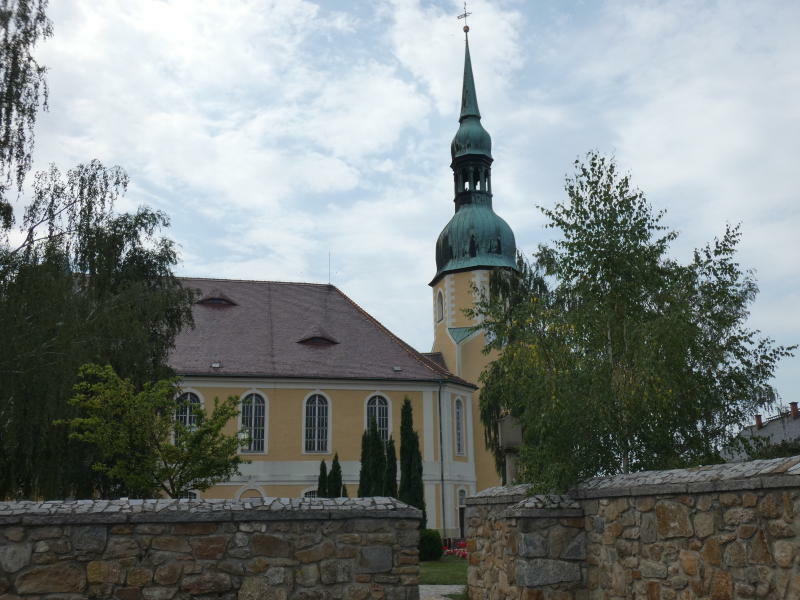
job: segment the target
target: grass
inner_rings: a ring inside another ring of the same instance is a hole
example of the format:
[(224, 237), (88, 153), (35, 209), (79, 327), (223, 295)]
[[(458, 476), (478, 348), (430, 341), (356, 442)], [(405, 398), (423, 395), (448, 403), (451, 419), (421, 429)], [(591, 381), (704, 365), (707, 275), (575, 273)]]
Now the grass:
[(445, 594), (444, 597), (453, 600), (468, 600), (466, 593), (462, 593), (458, 594)]
[[(428, 561), (420, 562), (420, 583), (424, 585), (467, 585), (467, 569), (468, 561), (459, 557), (445, 555), (440, 559), (436, 561)], [(458, 594), (453, 598), (458, 599)]]

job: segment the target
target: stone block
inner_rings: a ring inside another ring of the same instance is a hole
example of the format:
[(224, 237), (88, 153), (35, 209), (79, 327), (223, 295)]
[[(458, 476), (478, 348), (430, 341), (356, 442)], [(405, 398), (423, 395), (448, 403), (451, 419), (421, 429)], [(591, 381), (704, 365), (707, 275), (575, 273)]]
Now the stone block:
[(295, 579), (299, 585), (309, 587), (317, 585), (320, 579), (319, 566), (314, 563), (302, 565), (296, 572)]
[(586, 548), (587, 540), (585, 532), (581, 532), (573, 538), (565, 547), (560, 556), (561, 558), (571, 560), (582, 560), (586, 558)]
[(86, 566), (86, 575), (89, 583), (122, 583), (123, 577), (122, 567), (118, 562), (110, 561), (90, 561)]
[(580, 581), (581, 577), (580, 567), (577, 563), (552, 559), (532, 559), (525, 561), (517, 561), (516, 574), (516, 581), (518, 585), (529, 587), (536, 587), (550, 585), (558, 583), (576, 583)]
[(791, 567), (794, 559), (795, 549), (795, 545), (791, 542), (784, 540), (779, 540), (774, 542), (773, 547), (773, 554), (775, 561), (780, 567), (785, 568)]
[(188, 553), (192, 551), (192, 548), (186, 538), (179, 536), (157, 536), (152, 539), (151, 543), (151, 547), (156, 550), (181, 553)]
[(140, 567), (134, 567), (127, 570), (126, 579), (126, 583), (130, 586), (136, 586), (140, 587), (151, 584), (153, 578), (153, 572), (151, 569)]
[(296, 559), (303, 563), (317, 562), (323, 559), (332, 557), (334, 554), (335, 547), (333, 543), (329, 541), (326, 541), (322, 543), (302, 550), (297, 550), (294, 555)]
[(667, 577), (668, 572), (667, 565), (661, 562), (650, 560), (641, 560), (639, 567), (642, 577), (663, 579)]
[(7, 573), (13, 573), (18, 571), (30, 563), (33, 546), (30, 542), (25, 543), (13, 543), (0, 546), (0, 569)]
[(377, 545), (373, 546), (361, 547), (358, 565), (359, 572), (364, 573), (380, 573), (390, 571), (393, 565), (392, 547), (384, 545)]
[(277, 588), (272, 585), (266, 580), (260, 577), (247, 577), (243, 580), (237, 596), (238, 600), (286, 600), (287, 596), (286, 590), (282, 588)]
[(70, 538), (73, 549), (78, 552), (94, 552), (101, 553), (105, 549), (107, 540), (107, 531), (105, 526), (80, 526), (78, 527), (72, 527)]
[(143, 600), (170, 600), (177, 594), (177, 588), (171, 587), (147, 587), (142, 590), (142, 596)]
[(693, 528), (689, 516), (689, 508), (680, 503), (665, 500), (657, 501), (655, 508), (657, 531), (661, 538), (690, 537), (693, 533)]
[(733, 596), (733, 582), (732, 575), (725, 571), (716, 570), (712, 574), (710, 580), (709, 596), (710, 600), (732, 600)]
[(695, 515), (693, 520), (694, 526), (694, 530), (696, 537), (705, 538), (713, 534), (715, 530), (715, 523), (716, 521), (714, 513), (708, 512), (702, 512)]
[(51, 565), (36, 567), (26, 571), (16, 578), (15, 584), (18, 594), (69, 593), (81, 593), (86, 587), (86, 580), (84, 569), (79, 564), (63, 562)]
[[(214, 536), (195, 537), (189, 539), (193, 555), (196, 559), (211, 560), (220, 560), (224, 555), (228, 540), (228, 536), (220, 535), (212, 535)], [(205, 523), (199, 525), (210, 525)]]
[(545, 557), (548, 553), (548, 547), (547, 540), (538, 532), (524, 533), (519, 535), (517, 543), (519, 556), (524, 558)]
[(232, 584), (230, 576), (224, 573), (207, 572), (196, 575), (185, 576), (181, 582), (180, 589), (188, 594), (193, 595), (215, 594), (225, 592), (232, 588)]
[(282, 537), (268, 534), (260, 534), (256, 533), (251, 536), (251, 546), (254, 554), (267, 557), (291, 557), (293, 548), (291, 542)]

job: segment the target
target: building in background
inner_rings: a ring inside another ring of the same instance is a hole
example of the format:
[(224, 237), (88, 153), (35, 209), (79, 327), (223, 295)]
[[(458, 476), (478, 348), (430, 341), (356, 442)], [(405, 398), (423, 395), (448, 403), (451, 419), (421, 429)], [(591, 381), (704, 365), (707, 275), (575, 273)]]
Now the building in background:
[[(463, 499), (500, 481), (491, 452), (485, 448), (476, 384), (483, 368), (493, 358), (482, 353), (486, 337), (462, 311), (474, 304), (476, 290), (483, 288), (494, 268), (515, 269), (516, 246), (511, 228), (492, 211), (491, 138), (481, 124), (469, 51), (466, 43), (460, 124), (451, 146), (455, 214), (442, 231), (436, 244), (436, 272), (432, 281), (434, 342), (431, 354), (421, 354), (400, 340), (333, 285), (211, 279), (184, 279), (184, 284), (199, 291), (193, 313), (196, 327), (180, 332), (169, 362), (181, 378), (184, 400), (212, 409), (214, 398), (237, 397), (241, 403), (239, 422), (229, 424), (228, 433), (246, 430), (247, 446), (241, 450), (251, 462), (241, 468), (242, 475), (202, 493), (203, 497), (242, 498), (257, 496), (293, 497), (315, 495), (320, 460), (331, 461), (338, 452), (349, 496), (357, 494), (361, 437), (368, 421), (374, 415), (384, 440), (391, 434), (399, 445), (400, 410), (405, 397), (410, 398), (421, 447), (428, 524), (449, 536), (463, 536)], [(191, 419), (191, 411), (186, 410), (178, 418)]]

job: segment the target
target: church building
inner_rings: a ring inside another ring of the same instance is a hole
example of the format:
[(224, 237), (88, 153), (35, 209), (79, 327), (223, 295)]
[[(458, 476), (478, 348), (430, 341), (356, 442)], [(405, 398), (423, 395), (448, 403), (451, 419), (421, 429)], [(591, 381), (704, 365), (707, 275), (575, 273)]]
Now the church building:
[[(193, 312), (196, 327), (180, 332), (169, 361), (181, 379), (182, 394), (187, 403), (198, 403), (210, 412), (215, 398), (237, 397), (241, 402), (239, 421), (228, 425), (228, 434), (245, 431), (247, 444), (241, 451), (251, 463), (242, 466), (241, 475), (201, 493), (206, 498), (291, 497), (314, 496), (321, 459), (329, 464), (337, 452), (349, 497), (357, 495), (361, 436), (369, 420), (375, 417), (382, 438), (393, 437), (399, 445), (400, 411), (405, 397), (412, 402), (415, 430), (419, 433), (428, 524), (449, 536), (463, 536), (463, 506), (465, 497), (499, 483), (493, 457), (485, 447), (483, 427), (480, 421), (477, 380), (490, 358), (482, 353), (486, 337), (462, 311), (474, 304), (474, 290), (485, 286), (493, 269), (515, 269), (516, 246), (511, 228), (492, 211), (491, 138), (482, 125), (467, 41), (459, 128), (451, 144), (455, 213), (436, 241), (436, 271), (431, 282), (433, 341), (432, 353), (420, 353), (399, 339), (335, 286), (320, 284), (185, 278), (182, 282), (199, 293)], [(189, 410), (177, 416), (188, 424), (192, 417)]]

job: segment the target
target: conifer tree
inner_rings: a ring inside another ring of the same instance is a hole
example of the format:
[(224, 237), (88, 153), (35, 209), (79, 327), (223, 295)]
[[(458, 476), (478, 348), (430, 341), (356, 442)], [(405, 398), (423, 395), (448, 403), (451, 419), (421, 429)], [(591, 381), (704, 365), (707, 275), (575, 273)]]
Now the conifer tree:
[(357, 497), (365, 497), (369, 496), (369, 459), (368, 436), (368, 430), (365, 430), (362, 434), (361, 448), (360, 463), (359, 482), (357, 493)]
[(348, 496), (348, 494), (347, 489), (345, 484), (344, 483), (341, 487), (341, 492), (340, 497), (347, 498)]
[[(413, 410), (410, 400), (405, 397), (401, 413), (401, 428), (400, 455), (401, 471), (399, 497), (401, 501), (425, 511), (424, 492), (422, 477), (422, 461), (419, 446), (419, 436), (413, 428)], [(423, 516), (423, 529), (425, 525)]]
[(320, 464), (319, 475), (318, 479), (317, 492), (317, 497), (322, 497), (320, 498), (328, 497), (328, 480), (327, 467), (325, 462), (323, 458)]
[(384, 489), (383, 495), (389, 497), (396, 498), (398, 494), (397, 483), (397, 458), (396, 454), (395, 443), (391, 436), (386, 443), (386, 471)]
[(371, 481), (370, 496), (381, 496), (384, 492), (384, 485), (386, 474), (386, 465), (385, 446), (378, 432), (376, 418), (371, 418), (369, 425), (368, 435), (370, 451), (370, 479)]
[(335, 453), (331, 469), (328, 475), (327, 482), (327, 497), (338, 497), (341, 495), (342, 483), (342, 472), (338, 457), (338, 453)]

